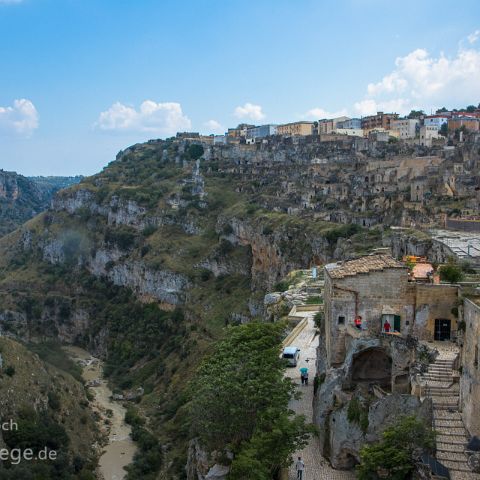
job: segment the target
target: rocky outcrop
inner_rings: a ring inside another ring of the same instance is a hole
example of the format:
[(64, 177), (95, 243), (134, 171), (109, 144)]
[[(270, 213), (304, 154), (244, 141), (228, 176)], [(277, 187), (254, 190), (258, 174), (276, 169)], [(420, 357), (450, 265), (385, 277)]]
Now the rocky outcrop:
[(203, 450), (196, 439), (190, 441), (186, 468), (187, 480), (226, 480), (230, 469), (228, 466), (217, 463), (215, 461), (208, 453)]
[(413, 415), (424, 420), (430, 426), (432, 419), (432, 406), (430, 401), (421, 402), (418, 398), (410, 395), (392, 394), (373, 402), (368, 409), (368, 427), (364, 433), (357, 423), (348, 420), (348, 404), (335, 411), (329, 416), (327, 429), (330, 433), (328, 449), (332, 466), (338, 469), (349, 469), (359, 462), (360, 458), (359, 453), (364, 444), (378, 441), (381, 437), (382, 432), (403, 416)]
[(187, 289), (189, 285), (187, 278), (180, 274), (167, 270), (155, 270), (147, 268), (143, 262), (128, 261), (114, 265), (107, 275), (112, 281), (116, 285), (126, 286), (131, 288), (142, 298), (146, 300), (158, 300), (164, 303), (172, 305), (176, 305), (184, 303)]

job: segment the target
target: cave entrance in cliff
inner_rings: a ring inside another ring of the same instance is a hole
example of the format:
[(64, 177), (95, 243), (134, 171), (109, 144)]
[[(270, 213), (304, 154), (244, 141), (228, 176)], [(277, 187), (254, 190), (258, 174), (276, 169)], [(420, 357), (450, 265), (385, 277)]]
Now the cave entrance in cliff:
[(391, 383), (392, 361), (390, 356), (381, 348), (372, 348), (363, 351), (355, 355), (352, 362), (352, 383), (360, 383), (377, 384), (384, 388), (389, 389), (391, 388)]

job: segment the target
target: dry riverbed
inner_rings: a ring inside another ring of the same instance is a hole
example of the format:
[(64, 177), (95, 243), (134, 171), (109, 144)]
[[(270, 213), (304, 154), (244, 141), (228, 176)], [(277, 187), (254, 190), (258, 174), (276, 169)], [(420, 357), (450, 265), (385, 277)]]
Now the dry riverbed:
[(64, 347), (68, 354), (76, 361), (80, 363), (83, 369), (83, 377), (86, 382), (95, 382), (96, 386), (89, 388), (96, 395), (91, 408), (98, 413), (100, 420), (99, 425), (102, 432), (106, 435), (108, 442), (103, 448), (99, 461), (99, 478), (106, 480), (122, 480), (126, 474), (124, 467), (132, 462), (136, 447), (130, 437), (131, 427), (124, 421), (126, 410), (121, 403), (111, 400), (112, 393), (103, 377), (103, 365), (101, 361), (93, 357), (86, 351), (77, 347)]

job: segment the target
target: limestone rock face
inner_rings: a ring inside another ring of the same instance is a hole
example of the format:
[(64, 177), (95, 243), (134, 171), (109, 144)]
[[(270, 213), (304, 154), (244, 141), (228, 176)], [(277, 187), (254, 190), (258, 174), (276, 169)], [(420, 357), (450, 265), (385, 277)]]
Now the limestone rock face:
[(370, 405), (368, 412), (368, 429), (364, 434), (356, 422), (349, 422), (347, 416), (348, 404), (332, 413), (329, 419), (329, 427), (330, 435), (329, 442), (330, 460), (333, 467), (340, 469), (350, 469), (360, 460), (359, 453), (364, 444), (374, 442), (379, 440), (383, 431), (390, 426), (399, 418), (406, 415), (414, 415), (425, 420), (426, 424), (431, 424), (432, 409), (430, 401), (421, 402), (418, 398), (410, 395), (392, 394), (376, 401)]
[(137, 292), (139, 296), (146, 299), (151, 298), (172, 305), (176, 305), (183, 303), (189, 282), (183, 275), (166, 270), (152, 270), (146, 267), (143, 262), (128, 261), (114, 265), (112, 269), (108, 272), (108, 276), (115, 285), (127, 286)]
[(187, 476), (187, 480), (226, 480), (230, 469), (228, 466), (222, 465), (214, 462), (205, 450), (199, 445), (198, 440), (194, 439), (190, 441), (186, 468)]

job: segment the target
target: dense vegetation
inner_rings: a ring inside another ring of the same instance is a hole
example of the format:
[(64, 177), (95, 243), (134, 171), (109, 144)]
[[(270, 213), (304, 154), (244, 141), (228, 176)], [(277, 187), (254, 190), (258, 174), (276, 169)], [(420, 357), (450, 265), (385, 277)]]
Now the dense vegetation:
[(294, 384), (283, 375), (285, 366), (279, 357), (280, 344), (283, 332), (281, 324), (267, 324), (253, 323), (230, 328), (226, 338), (217, 344), (213, 353), (201, 366), (192, 385), (191, 420), (192, 432), (209, 451), (223, 452), (224, 462), (228, 452), (233, 454), (229, 479), (268, 480), (283, 467), (289, 464), (291, 454), (305, 443), (311, 431), (306, 425), (303, 417), (293, 415), (287, 405), (294, 392)]
[(402, 418), (394, 425), (385, 430), (380, 441), (376, 443), (364, 446), (361, 451), (361, 463), (357, 467), (357, 475), (359, 480), (374, 480), (382, 478), (388, 478), (394, 480), (403, 480), (409, 478), (414, 468), (416, 457), (424, 451), (433, 449), (435, 442), (435, 437), (431, 428), (422, 420), (418, 419), (414, 416), (408, 416)]

